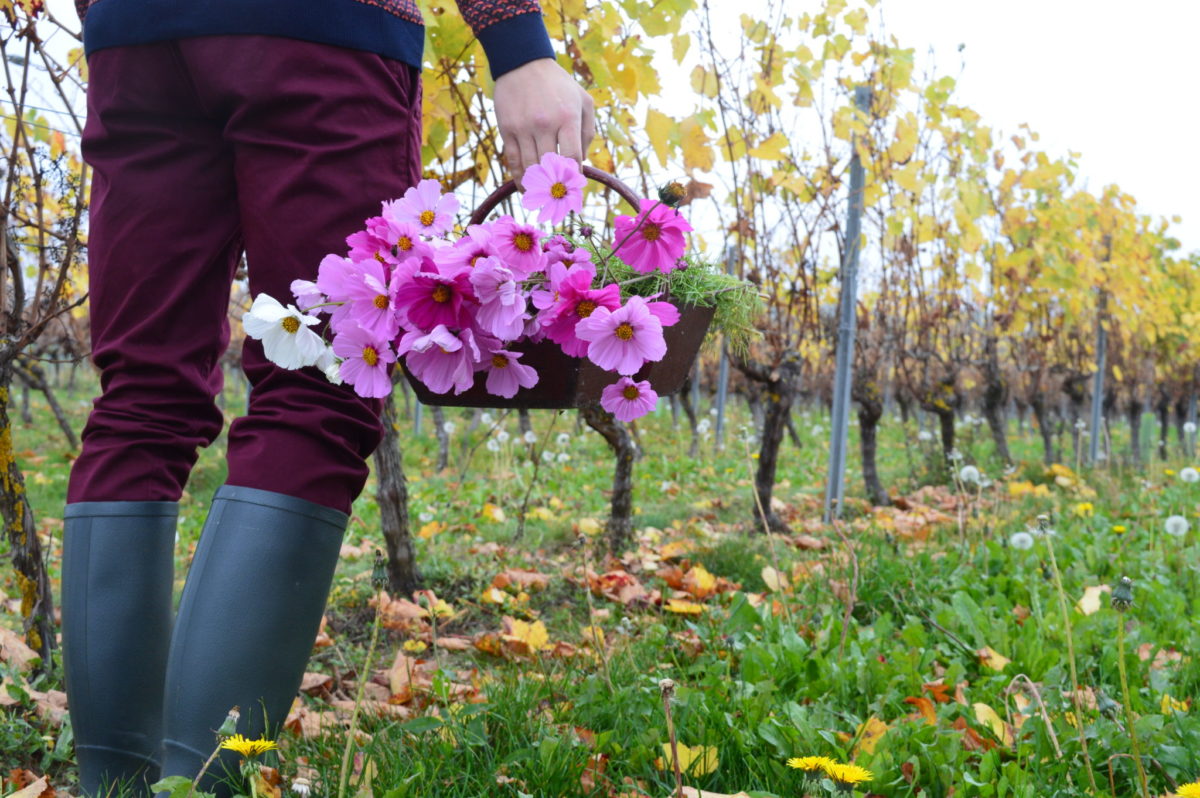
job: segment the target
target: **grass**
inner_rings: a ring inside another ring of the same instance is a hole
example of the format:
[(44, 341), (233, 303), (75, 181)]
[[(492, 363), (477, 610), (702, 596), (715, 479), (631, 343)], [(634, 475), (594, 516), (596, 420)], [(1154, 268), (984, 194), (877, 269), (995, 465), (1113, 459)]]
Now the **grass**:
[[(603, 442), (566, 413), (554, 428), (569, 435), (534, 488), (525, 536), (513, 539), (532, 454), (508, 417), (509, 441), (493, 451), (479, 445), (488, 425), (473, 428), (471, 411), (449, 411), (456, 426), (450, 469), (434, 474), (435, 446), (427, 413), (421, 433), (407, 436), (404, 451), (419, 561), (428, 586), (454, 613), (439, 621), (438, 635), (469, 637), (471, 649), (410, 652), (422, 671), (411, 696), (394, 696), (395, 718), (366, 713), (352, 792), (378, 798), (496, 796), (668, 796), (674, 789), (658, 680), (668, 676), (677, 686), (671, 709), (680, 745), (713, 748), (683, 782), (708, 791), (766, 796), (826, 795), (829, 784), (807, 783), (785, 763), (790, 756), (824, 755), (866, 766), (875, 777), (854, 794), (888, 796), (1072, 796), (1088, 794), (1076, 723), (1082, 722), (1100, 795), (1129, 796), (1139, 792), (1121, 700), (1116, 613), (1104, 592), (1094, 612), (1077, 608), (1087, 589), (1133, 578), (1135, 602), (1123, 617), (1132, 709), (1152, 795), (1200, 778), (1198, 630), (1192, 620), (1200, 593), (1195, 528), (1181, 539), (1164, 534), (1163, 519), (1179, 512), (1196, 524), (1200, 487), (1178, 479), (1183, 460), (1137, 467), (1121, 462), (1061, 479), (1041, 466), (1036, 432), (1012, 430), (1018, 469), (1005, 478), (983, 431), (965, 428), (959, 450), (996, 484), (968, 502), (947, 487), (916, 494), (948, 473), (935, 448), (890, 416), (880, 431), (883, 483), (913, 503), (909, 511), (882, 513), (854, 503), (844, 527), (848, 543), (818, 523), (829, 421), (811, 408), (795, 414), (803, 446), (784, 442), (777, 495), (797, 534), (768, 541), (755, 521), (750, 486), (754, 463), (735, 432), (746, 419), (738, 406), (723, 453), (708, 440), (694, 460), (665, 409), (639, 423), (644, 455), (637, 464), (636, 543), (621, 561), (604, 559), (596, 523), (606, 517), (611, 468)], [(40, 714), (33, 691), (56, 687), (55, 677), (28, 685), (10, 664), (0, 663), (16, 705), (0, 710), (0, 768), (28, 768), (71, 790), (73, 779), (69, 731)], [(333, 697), (352, 696), (372, 621), (371, 556), (348, 553), (339, 569), (328, 613), (332, 646), (317, 649), (308, 668), (333, 676)], [(16, 421), (15, 440), (55, 579), (69, 454), (35, 397), (33, 425)], [(335, 794), (345, 733), (283, 738), (284, 781), (304, 769), (319, 796)], [(183, 503), (177, 576), (181, 579), (209, 498), (223, 478), (222, 441), (202, 454)], [(1023, 551), (1007, 543), (1048, 512), (1073, 630), (1083, 717), (1073, 707), (1065, 630), (1043, 537)], [(583, 562), (599, 575), (623, 570), (652, 595), (647, 600), (617, 601), (593, 591), (590, 613)], [(385, 625), (376, 664), (380, 684), (405, 641), (432, 642), (428, 623)], [(347, 542), (361, 550), (380, 544), (371, 483), (355, 507)], [(498, 573), (524, 567), (548, 575), (542, 590), (505, 587), (499, 605), (484, 597)], [(82, 382), (60, 396), (80, 429), (93, 387)], [(545, 626), (547, 648), (534, 652), (518, 626), (504, 639), (505, 618)], [(603, 663), (584, 630), (591, 622), (604, 631)], [(304, 697), (308, 712), (333, 711), (326, 696)], [(16, 594), (7, 560), (0, 568), (7, 597)], [(852, 468), (847, 488), (861, 496), (860, 474)], [(550, 414), (534, 412), (534, 427), (543, 430)], [(669, 598), (683, 599), (684, 613), (667, 610)]]

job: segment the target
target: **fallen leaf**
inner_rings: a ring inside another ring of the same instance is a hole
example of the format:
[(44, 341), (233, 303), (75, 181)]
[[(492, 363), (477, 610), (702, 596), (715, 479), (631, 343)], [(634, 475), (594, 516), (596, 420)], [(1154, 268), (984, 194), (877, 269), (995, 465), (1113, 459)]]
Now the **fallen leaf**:
[(918, 715), (929, 725), (937, 725), (937, 716), (933, 701), (923, 696), (918, 697), (906, 697), (903, 702), (912, 705), (916, 707)]
[(764, 583), (772, 592), (778, 592), (785, 591), (789, 588), (787, 576), (771, 566), (765, 566), (761, 572), (761, 576)]
[(19, 671), (26, 671), (30, 669), (33, 661), (39, 659), (37, 652), (30, 648), (20, 636), (4, 627), (0, 627), (0, 661), (8, 662)]
[(685, 614), (698, 615), (703, 612), (704, 606), (698, 603), (686, 600), (673, 598), (668, 600), (665, 607), (668, 611), (679, 614)]
[[(688, 746), (682, 743), (677, 743), (678, 758), (681, 772), (692, 776), (699, 776), (706, 775), (715, 771), (719, 763), (716, 746)], [(654, 759), (654, 765), (661, 770), (673, 770), (674, 766), (671, 750), (671, 744), (668, 742), (661, 745), (665, 756)]]
[(949, 696), (950, 686), (942, 682), (932, 682), (930, 683), (924, 683), (922, 687), (933, 696), (933, 700), (937, 703), (951, 703), (953, 699)]
[(997, 652), (989, 646), (985, 646), (976, 652), (982, 664), (994, 670), (1003, 671), (1006, 666), (1012, 661)]
[(989, 705), (982, 703), (975, 703), (973, 707), (976, 719), (980, 723), (988, 727), (997, 738), (1007, 747), (1011, 747), (1014, 741), (1012, 729)]
[(1103, 585), (1085, 587), (1083, 596), (1077, 603), (1077, 607), (1081, 613), (1087, 616), (1095, 613), (1102, 607), (1102, 597), (1104, 593), (1111, 593), (1112, 589), (1110, 585), (1102, 584)]
[(890, 728), (888, 724), (875, 716), (871, 716), (867, 721), (857, 727), (856, 734), (859, 738), (851, 758), (861, 750), (869, 754), (873, 754), (878, 743)]
[(324, 674), (307, 672), (303, 674), (300, 690), (301, 692), (311, 695), (326, 692), (332, 687), (333, 680), (331, 676)]
[(53, 797), (54, 791), (48, 785), (45, 777), (41, 777), (25, 786), (6, 796), (6, 798), (38, 798), (48, 790)]

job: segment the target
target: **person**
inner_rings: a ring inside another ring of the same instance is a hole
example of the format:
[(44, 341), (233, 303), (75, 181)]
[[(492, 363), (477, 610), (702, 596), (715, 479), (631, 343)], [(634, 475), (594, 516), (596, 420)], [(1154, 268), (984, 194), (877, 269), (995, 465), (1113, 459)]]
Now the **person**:
[[(421, 177), (421, 104), (422, 20), (414, 0), (78, 0), (90, 76), (82, 151), (93, 172), (89, 235), (89, 296), (93, 358), (102, 383), (71, 471), (65, 515), (62, 588), (63, 660), (82, 793), (90, 797), (127, 784), (143, 795), (160, 776), (196, 776), (216, 745), (215, 732), (237, 705), (236, 732), (251, 738), (277, 733), (293, 702), (319, 626), (352, 502), (366, 483), (368, 457), (381, 439), (380, 403), (330, 383), (315, 367), (292, 372), (270, 364), (257, 341), (246, 340), (241, 363), (251, 386), (247, 413), (228, 428), (227, 481), (215, 492), (172, 624), (173, 552), (179, 503), (199, 447), (213, 443), (224, 423), (214, 399), (222, 387), (221, 356), (229, 341), (227, 297), (243, 252), (251, 293), (287, 297), (292, 279), (313, 279), (322, 256), (345, 249), (344, 238)], [(548, 150), (582, 161), (594, 128), (591, 99), (555, 61), (537, 0), (457, 0), (460, 10), (484, 48), (495, 83), (495, 111), (510, 169), (517, 178)], [(202, 786), (221, 791), (219, 759)]]

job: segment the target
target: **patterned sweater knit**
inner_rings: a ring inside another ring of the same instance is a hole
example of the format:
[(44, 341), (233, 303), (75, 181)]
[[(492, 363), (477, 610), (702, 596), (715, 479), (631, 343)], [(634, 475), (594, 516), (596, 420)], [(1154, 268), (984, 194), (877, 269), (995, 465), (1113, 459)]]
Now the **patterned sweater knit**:
[[(368, 51), (421, 68), (425, 29), (416, 0), (75, 0), (83, 22), (85, 51), (89, 53), (105, 48), (208, 35), (251, 34), (278, 36)], [(486, 51), (493, 77), (497, 77), (529, 61), (554, 56), (537, 0), (457, 0), (458, 8)]]

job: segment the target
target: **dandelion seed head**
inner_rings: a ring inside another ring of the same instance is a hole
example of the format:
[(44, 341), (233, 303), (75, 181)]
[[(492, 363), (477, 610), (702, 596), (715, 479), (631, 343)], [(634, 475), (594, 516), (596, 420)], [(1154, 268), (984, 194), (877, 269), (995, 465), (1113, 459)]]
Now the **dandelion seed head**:
[(1016, 550), (1028, 550), (1032, 548), (1034, 544), (1034, 536), (1028, 532), (1022, 531), (1018, 531), (1009, 538), (1009, 545)]
[(1176, 514), (1168, 517), (1165, 522), (1165, 531), (1172, 536), (1179, 537), (1185, 536), (1191, 526), (1184, 516)]

